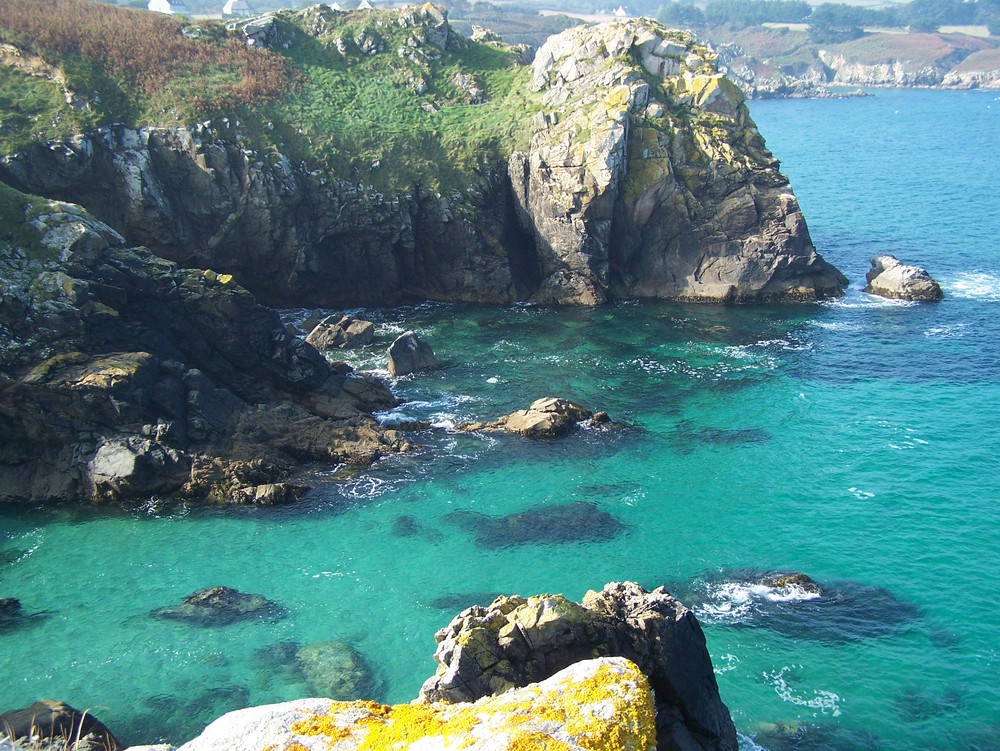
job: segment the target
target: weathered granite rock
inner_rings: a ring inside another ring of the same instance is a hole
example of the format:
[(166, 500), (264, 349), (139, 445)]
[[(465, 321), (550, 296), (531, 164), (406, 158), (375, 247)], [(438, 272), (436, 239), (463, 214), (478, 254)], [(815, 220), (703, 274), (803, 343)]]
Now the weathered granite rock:
[(186, 597), (177, 605), (161, 607), (151, 611), (150, 615), (157, 618), (172, 620), (179, 620), (203, 626), (221, 626), (245, 620), (275, 620), (283, 617), (288, 613), (283, 607), (259, 594), (247, 594), (225, 586), (214, 586), (197, 591)]
[(438, 671), (421, 689), (421, 697), (428, 701), (463, 702), (498, 694), (544, 679), (581, 660), (602, 656), (623, 656), (634, 662), (648, 678), (655, 695), (659, 748), (722, 751), (737, 751), (737, 737), (729, 712), (721, 700), (703, 633), (692, 612), (660, 588), (649, 593), (634, 583), (608, 583), (601, 592), (588, 592), (580, 606), (557, 594), (532, 597), (500, 597), (487, 608), (476, 606), (465, 610), (436, 635)]
[(360, 699), (373, 699), (377, 689), (375, 677), (364, 656), (348, 643), (340, 640), (334, 640), (309, 644), (298, 649), (295, 656), (297, 663), (306, 679), (310, 690), (316, 694), (339, 701), (350, 701)]
[(553, 438), (566, 435), (579, 425), (585, 423), (590, 427), (606, 426), (611, 424), (607, 414), (603, 412), (594, 413), (582, 406), (560, 397), (544, 397), (535, 401), (525, 410), (520, 410), (500, 418), (496, 421), (467, 423), (458, 426), (458, 430), (471, 431), (503, 431), (533, 438)]
[(864, 291), (881, 297), (917, 301), (934, 301), (943, 298), (943, 293), (938, 282), (931, 277), (925, 269), (916, 266), (903, 264), (893, 255), (877, 255), (870, 258), (871, 268), (866, 275), (867, 284)]
[(387, 351), (388, 363), (388, 369), (391, 376), (397, 377), (416, 372), (434, 370), (440, 368), (440, 363), (429, 345), (418, 337), (414, 332), (408, 331), (398, 337), (390, 346)]
[(25, 747), (41, 751), (117, 751), (124, 747), (104, 724), (88, 711), (82, 712), (62, 702), (45, 699), (34, 703), (25, 708), (7, 711), (0, 714), (0, 735), (17, 742), (24, 741)]
[(509, 169), (522, 225), (535, 236), (542, 281), (532, 299), (542, 302), (595, 304), (613, 297), (652, 297), (733, 302), (813, 299), (840, 294), (847, 280), (815, 252), (794, 195), (749, 116), (741, 91), (715, 69), (715, 54), (685, 33), (668, 29), (648, 19), (631, 20), (571, 29), (553, 37), (535, 54), (533, 88), (541, 93), (544, 110), (535, 118), (529, 152), (512, 154)]
[(634, 664), (617, 656), (578, 662), (541, 682), (469, 704), (407, 704), (387, 706), (371, 702), (336, 703), (326, 699), (306, 699), (233, 712), (210, 724), (199, 737), (181, 746), (179, 751), (258, 751), (262, 748), (294, 748), (323, 751), (332, 747), (346, 751), (368, 748), (434, 751), (460, 747), (472, 751), (516, 751), (529, 748), (563, 749), (582, 748), (622, 751), (653, 751), (656, 744), (652, 699), (647, 680)]
[(371, 322), (358, 319), (348, 316), (330, 316), (319, 322), (313, 329), (306, 338), (306, 342), (320, 350), (343, 349), (350, 349), (364, 346), (371, 343), (374, 337), (375, 329)]
[(291, 499), (293, 487), (260, 488), (280, 482), (302, 461), (344, 461), (364, 463), (407, 446), (400, 433), (380, 427), (370, 412), (396, 403), (383, 384), (335, 371), (316, 350), (287, 331), (275, 313), (261, 306), (228, 276), (200, 270), (186, 271), (143, 250), (123, 248), (122, 237), (75, 206), (24, 198), (24, 226), (15, 228), (28, 247), (0, 247), (0, 263), (5, 285), (0, 297), (0, 502), (122, 501), (175, 495), (229, 502), (247, 500), (258, 503)]
[[(750, 118), (739, 91), (715, 70), (713, 54), (690, 37), (647, 20), (631, 20), (566, 31), (546, 44), (535, 57), (535, 85), (544, 109), (529, 126), (533, 134), (528, 151), (483, 167), (476, 183), (441, 195), (420, 183), (384, 194), (360, 181), (245, 143), (230, 119), (191, 128), (135, 128), (109, 126), (53, 143), (38, 143), (0, 159), (0, 179), (24, 191), (81, 203), (135, 244), (178, 262), (227, 273), (268, 304), (339, 306), (425, 299), (504, 303), (521, 300), (590, 304), (611, 298), (646, 297), (739, 302), (810, 299), (840, 293), (847, 280), (816, 254), (794, 195)], [(396, 24), (413, 27), (413, 43), (394, 51), (411, 61), (423, 61), (459, 44), (442, 9), (427, 4), (397, 11)], [(284, 48), (290, 41), (274, 14), (236, 24), (254, 46)], [(391, 54), (372, 29), (349, 39), (324, 40), (355, 54)], [(320, 6), (287, 18), (320, 38), (331, 32), (333, 12)], [(465, 78), (452, 82), (472, 100), (483, 98), (478, 84)], [(426, 78), (412, 74), (411, 87), (426, 90)], [(370, 172), (371, 161), (357, 164), (359, 172)]]

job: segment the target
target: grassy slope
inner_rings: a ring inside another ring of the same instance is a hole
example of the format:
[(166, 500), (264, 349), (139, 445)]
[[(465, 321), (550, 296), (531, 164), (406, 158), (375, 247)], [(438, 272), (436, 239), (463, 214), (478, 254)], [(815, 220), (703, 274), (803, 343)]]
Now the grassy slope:
[[(443, 52), (428, 44), (416, 45), (423, 53), (415, 63), (396, 54), (413, 30), (398, 26), (393, 11), (337, 13), (336, 26), (320, 39), (301, 31), (302, 15), (283, 11), (279, 21), (292, 43), (284, 50), (287, 79), (258, 97), (241, 96), (247, 61), (232, 58), (232, 38), (219, 23), (182, 24), (174, 19), (144, 12), (115, 9), (117, 30), (134, 22), (138, 28), (155, 22), (159, 34), (176, 37), (191, 64), (165, 65), (151, 77), (155, 84), (130, 76), (128, 62), (118, 71), (97, 55), (44, 47), (22, 30), (3, 27), (4, 14), (0, 13), (0, 39), (31, 50), (62, 71), (68, 86), (87, 100), (88, 109), (75, 109), (67, 103), (60, 84), (0, 64), (0, 152), (9, 153), (33, 141), (61, 138), (101, 124), (121, 121), (131, 125), (188, 125), (209, 120), (222, 130), (223, 116), (240, 126), (223, 129), (228, 136), (236, 133), (248, 148), (283, 151), (291, 158), (382, 189), (404, 188), (416, 184), (442, 191), (461, 189), (477, 182), (485, 171), (505, 161), (513, 148), (524, 145), (526, 120), (539, 108), (535, 97), (528, 92), (529, 70), (514, 65), (515, 54), (503, 48), (467, 42), (460, 48)], [(487, 95), (486, 103), (469, 105), (467, 95), (451, 82), (457, 72), (472, 75)], [(353, 42), (365, 27), (381, 37), (383, 51), (370, 56)], [(103, 13), (109, 7), (83, 0), (44, 0), (72, 6), (76, 12)], [(413, 78), (425, 80), (427, 92), (414, 94)], [(100, 34), (111, 23), (96, 23), (88, 33)], [(272, 63), (277, 53), (252, 53)], [(100, 47), (101, 40), (89, 39), (89, 48)], [(1, 6), (23, 0), (0, 0)], [(334, 42), (341, 38), (343, 54)]]

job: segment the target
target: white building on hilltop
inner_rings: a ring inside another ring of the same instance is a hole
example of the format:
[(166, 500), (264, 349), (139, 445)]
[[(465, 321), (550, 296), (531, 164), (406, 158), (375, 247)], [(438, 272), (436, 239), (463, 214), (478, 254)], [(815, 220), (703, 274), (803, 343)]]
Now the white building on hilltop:
[(187, 14), (188, 10), (183, 1), (184, 0), (149, 0), (147, 7), (149, 11), (157, 12), (167, 14)]
[(629, 17), (629, 13), (621, 4), (618, 8), (613, 11), (613, 16), (620, 18), (624, 18)]
[(250, 17), (255, 13), (246, 0), (227, 0), (222, 11), (223, 18), (240, 17)]
[(374, 9), (374, 6), (370, 0), (361, 0), (361, 2), (358, 6), (358, 10), (369, 10)]

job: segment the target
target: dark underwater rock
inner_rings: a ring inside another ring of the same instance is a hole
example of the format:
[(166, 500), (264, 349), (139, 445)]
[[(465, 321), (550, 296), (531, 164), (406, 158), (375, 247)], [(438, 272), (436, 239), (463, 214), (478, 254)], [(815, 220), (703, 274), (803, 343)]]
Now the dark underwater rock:
[(400, 515), (394, 520), (392, 531), (394, 536), (399, 537), (420, 537), (425, 539), (430, 542), (438, 542), (443, 538), (443, 534), (439, 531), (423, 524), (415, 517), (408, 515)]
[(371, 668), (362, 654), (350, 644), (340, 639), (309, 644), (298, 649), (295, 658), (313, 694), (340, 701), (377, 698), (378, 686)]
[(177, 605), (158, 608), (149, 613), (154, 617), (165, 619), (178, 620), (204, 626), (222, 626), (245, 620), (276, 620), (287, 616), (285, 608), (259, 594), (247, 594), (225, 586), (216, 586), (194, 592)]
[(881, 741), (873, 733), (845, 728), (836, 723), (830, 722), (815, 724), (794, 722), (786, 723), (782, 722), (765, 725), (755, 734), (753, 739), (757, 746), (770, 751), (881, 751), (884, 747)]
[(957, 687), (953, 687), (934, 693), (914, 687), (910, 687), (897, 694), (893, 699), (893, 704), (896, 714), (903, 720), (910, 723), (921, 722), (945, 715), (955, 713), (962, 709), (964, 701), (964, 692)]
[(674, 588), (705, 622), (743, 627), (764, 627), (793, 638), (835, 643), (890, 636), (922, 616), (919, 607), (899, 598), (886, 588), (848, 580), (819, 582), (797, 572), (779, 572), (744, 569), (715, 572), (684, 585)]
[(34, 703), (25, 708), (7, 711), (0, 714), (0, 732), (15, 741), (21, 740), (27, 744), (23, 747), (45, 751), (54, 751), (67, 749), (66, 739), (80, 739), (73, 746), (74, 751), (116, 751), (124, 747), (104, 724), (88, 711), (82, 712), (62, 702), (45, 699)]
[(431, 607), (452, 612), (461, 611), (473, 606), (485, 607), (490, 605), (493, 601), (502, 596), (502, 593), (492, 592), (469, 592), (444, 595), (430, 600), (426, 604)]
[(476, 546), (487, 549), (496, 549), (527, 544), (581, 542), (601, 542), (613, 539), (623, 531), (624, 525), (613, 515), (600, 509), (593, 503), (581, 501), (538, 507), (529, 510), (500, 517), (495, 517), (468, 510), (459, 510), (446, 515), (443, 519), (474, 535)]
[(737, 751), (737, 736), (728, 711), (721, 699), (703, 633), (692, 612), (660, 588), (648, 593), (632, 582), (607, 584), (601, 592), (588, 592), (580, 605), (558, 595), (498, 597), (489, 607), (473, 607), (461, 613), (436, 634), (438, 671), (421, 688), (421, 698), (431, 701), (471, 701), (542, 680), (577, 661), (603, 656), (623, 656), (633, 661), (649, 679), (655, 694), (659, 748), (695, 751)]
[(774, 436), (768, 431), (763, 429), (749, 428), (726, 429), (703, 426), (698, 426), (686, 419), (677, 425), (673, 436), (684, 445), (690, 442), (712, 445), (725, 446), (767, 442)]

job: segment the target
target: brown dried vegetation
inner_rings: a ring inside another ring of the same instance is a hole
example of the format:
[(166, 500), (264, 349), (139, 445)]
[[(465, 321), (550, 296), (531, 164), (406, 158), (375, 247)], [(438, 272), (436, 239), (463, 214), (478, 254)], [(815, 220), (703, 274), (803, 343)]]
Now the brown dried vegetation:
[(125, 81), (147, 96), (155, 94), (176, 79), (196, 79), (207, 74), (226, 78), (226, 86), (212, 88), (193, 86), (189, 101), (197, 109), (209, 109), (235, 103), (249, 104), (268, 100), (288, 91), (296, 77), (285, 58), (266, 50), (250, 49), (242, 40), (228, 35), (217, 25), (201, 25), (199, 38), (190, 38), (181, 32), (190, 22), (162, 15), (84, 0), (0, 0), (0, 39), (30, 50), (39, 55), (71, 56), (78, 55), (94, 64), (108, 77)]

